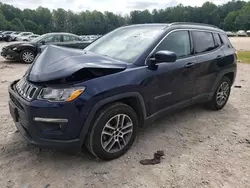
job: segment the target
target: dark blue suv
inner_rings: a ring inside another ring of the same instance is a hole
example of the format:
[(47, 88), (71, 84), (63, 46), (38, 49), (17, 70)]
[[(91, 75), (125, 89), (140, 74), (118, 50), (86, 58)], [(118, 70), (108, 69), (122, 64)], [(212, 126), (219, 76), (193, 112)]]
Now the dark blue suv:
[(12, 83), (9, 88), (10, 99), (9, 104), (10, 112), (18, 129), (25, 138), (31, 143), (41, 147), (57, 148), (61, 150), (80, 151), (84, 143), (91, 153), (97, 157), (106, 160), (114, 159), (124, 154), (132, 145), (136, 137), (137, 129), (168, 112), (182, 108), (195, 103), (202, 103), (214, 110), (221, 110), (227, 102), (230, 94), (230, 90), (236, 75), (236, 54), (224, 31), (212, 26), (188, 23), (173, 23), (171, 24), (151, 24), (133, 25), (119, 28), (109, 33), (91, 44), (84, 50), (77, 50), (54, 46), (48, 46), (36, 59), (22, 78)]

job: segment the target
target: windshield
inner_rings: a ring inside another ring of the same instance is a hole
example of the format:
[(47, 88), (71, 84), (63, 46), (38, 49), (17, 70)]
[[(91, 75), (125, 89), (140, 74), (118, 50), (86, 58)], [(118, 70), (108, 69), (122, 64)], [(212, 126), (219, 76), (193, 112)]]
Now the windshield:
[(49, 34), (45, 34), (43, 35), (42, 35), (32, 40), (32, 42), (38, 42), (47, 36)]
[(105, 36), (94, 42), (84, 49), (87, 51), (90, 51), (98, 54), (107, 56), (112, 58), (130, 63), (133, 63), (152, 43), (163, 31), (165, 27), (164, 25), (153, 25), (149, 26), (145, 25), (143, 26), (138, 26), (126, 27), (115, 30)]

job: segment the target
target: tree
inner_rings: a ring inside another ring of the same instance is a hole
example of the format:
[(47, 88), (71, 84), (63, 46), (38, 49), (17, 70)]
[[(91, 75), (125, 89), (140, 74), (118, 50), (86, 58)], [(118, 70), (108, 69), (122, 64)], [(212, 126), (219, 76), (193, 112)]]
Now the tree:
[(25, 31), (25, 27), (24, 26), (19, 18), (14, 18), (11, 22), (11, 26), (12, 30), (19, 31)]
[(43, 26), (41, 25), (39, 25), (36, 31), (37, 34), (41, 34), (40, 35), (45, 33), (45, 30)]
[(53, 28), (52, 27), (53, 31), (67, 31), (66, 24), (67, 16), (67, 12), (63, 9), (60, 8), (56, 10), (53, 10), (53, 16), (52, 20)]
[(3, 14), (2, 13), (1, 11), (0, 13), (0, 28), (1, 30), (5, 30), (6, 28), (6, 22), (7, 22)]
[(27, 9), (21, 10), (11, 5), (0, 3), (0, 25), (1, 29), (12, 30), (24, 30), (36, 32), (40, 34), (54, 31), (69, 32), (81, 35), (86, 34), (104, 34), (118, 27), (129, 24), (154, 23), (189, 22), (194, 22), (212, 24), (226, 30), (231, 30), (233, 31), (243, 29), (245, 30), (250, 29), (250, 2), (246, 3), (245, 1), (232, 0), (222, 5), (217, 6), (211, 2), (206, 2), (200, 7), (185, 6), (181, 4), (173, 7), (162, 7), (162, 9), (154, 9), (152, 12), (148, 10), (135, 10), (123, 16), (108, 11), (104, 12), (96, 11), (84, 11), (77, 13), (69, 10), (67, 11), (61, 8), (51, 11), (48, 8), (40, 7), (36, 9)]
[(239, 24), (236, 23), (236, 19), (239, 14), (239, 11), (234, 11), (230, 12), (227, 16), (224, 21), (224, 29), (230, 31), (236, 31), (238, 29), (237, 25)]
[(248, 2), (248, 3), (244, 5), (244, 6), (238, 14), (236, 18), (235, 17), (235, 21), (240, 29), (249, 30), (250, 28), (250, 2)]
[(23, 22), (24, 26), (27, 31), (36, 32), (36, 31), (38, 28), (37, 24), (34, 22), (30, 20), (25, 19)]

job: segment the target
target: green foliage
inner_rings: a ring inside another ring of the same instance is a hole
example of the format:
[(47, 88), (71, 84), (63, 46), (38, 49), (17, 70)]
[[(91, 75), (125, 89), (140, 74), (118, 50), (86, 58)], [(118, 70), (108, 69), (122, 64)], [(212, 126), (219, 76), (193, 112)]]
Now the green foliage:
[(25, 30), (24, 26), (19, 18), (14, 18), (11, 22), (11, 30), (20, 31), (25, 31)]
[(242, 61), (244, 63), (250, 63), (250, 52), (248, 51), (240, 51), (237, 53), (238, 59), (238, 60)]
[(6, 22), (7, 22), (3, 14), (2, 13), (1, 11), (0, 13), (0, 28), (6, 29)]
[(24, 19), (23, 24), (26, 30), (29, 31), (33, 31), (37, 30), (38, 27), (36, 23), (30, 20)]
[(190, 22), (213, 24), (225, 30), (235, 31), (238, 30), (250, 30), (250, 2), (232, 0), (224, 5), (218, 6), (211, 2), (206, 2), (200, 7), (184, 6), (180, 4), (174, 7), (169, 7), (157, 10), (156, 9), (151, 12), (147, 10), (140, 11), (136, 10), (130, 12), (130, 14), (123, 16), (112, 13), (107, 11), (103, 13), (98, 11), (83, 11), (79, 13), (76, 13), (59, 8), (59, 9), (51, 11), (47, 8), (39, 7), (35, 10), (27, 9), (21, 10), (11, 5), (0, 3), (0, 30), (14, 30), (25, 31), (25, 30), (40, 34), (54, 31), (61, 32), (69, 32), (77, 34), (104, 34), (120, 26), (129, 24), (152, 23)]

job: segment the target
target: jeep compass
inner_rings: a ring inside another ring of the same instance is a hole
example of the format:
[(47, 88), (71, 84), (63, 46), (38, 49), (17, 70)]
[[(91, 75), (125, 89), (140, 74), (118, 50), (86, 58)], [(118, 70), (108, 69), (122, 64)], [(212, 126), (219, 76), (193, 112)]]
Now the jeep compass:
[(13, 82), (9, 87), (9, 106), (10, 112), (20, 133), (31, 143), (40, 147), (52, 148), (69, 151), (81, 151), (82, 146), (86, 145), (90, 152), (97, 157), (104, 160), (110, 160), (120, 157), (132, 146), (137, 134), (137, 128), (149, 123), (166, 113), (183, 108), (195, 103), (203, 103), (208, 107), (214, 110), (220, 110), (225, 106), (229, 98), (231, 87), (235, 79), (237, 57), (235, 51), (227, 37), (225, 32), (214, 26), (190, 23), (174, 23), (170, 24), (146, 24), (126, 26), (116, 29), (97, 40), (83, 50), (71, 49), (50, 45), (38, 56), (22, 78)]

